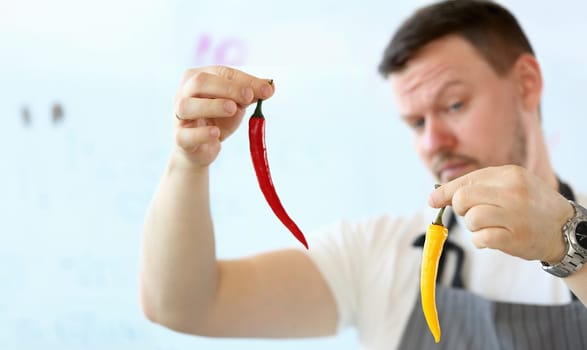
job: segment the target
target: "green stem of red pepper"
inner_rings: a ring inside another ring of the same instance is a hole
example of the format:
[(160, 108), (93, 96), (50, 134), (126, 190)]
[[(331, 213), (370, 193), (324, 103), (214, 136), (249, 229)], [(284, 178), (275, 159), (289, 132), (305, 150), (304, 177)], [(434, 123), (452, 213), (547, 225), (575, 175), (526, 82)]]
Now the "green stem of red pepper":
[(249, 119), (249, 139), (250, 151), (257, 179), (264, 197), (276, 216), (308, 250), (308, 245), (304, 235), (295, 222), (290, 217), (285, 210), (277, 194), (272, 181), (267, 156), (265, 141), (265, 119), (261, 111), (262, 101), (263, 100), (259, 99), (253, 114)]

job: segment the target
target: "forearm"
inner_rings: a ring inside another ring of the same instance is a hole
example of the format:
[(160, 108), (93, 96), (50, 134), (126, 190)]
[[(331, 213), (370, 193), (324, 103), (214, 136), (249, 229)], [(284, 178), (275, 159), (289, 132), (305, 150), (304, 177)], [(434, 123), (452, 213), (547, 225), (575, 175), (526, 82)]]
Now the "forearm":
[(565, 281), (569, 287), (581, 302), (587, 307), (587, 266), (583, 266), (580, 270), (565, 279)]
[(186, 324), (196, 324), (199, 318), (205, 315), (215, 296), (217, 280), (217, 269), (212, 222), (209, 204), (209, 176), (207, 167), (196, 170), (183, 167), (176, 154), (171, 159), (161, 182), (148, 211), (144, 228), (141, 262), (141, 294), (145, 313), (152, 320), (172, 328), (185, 328)]

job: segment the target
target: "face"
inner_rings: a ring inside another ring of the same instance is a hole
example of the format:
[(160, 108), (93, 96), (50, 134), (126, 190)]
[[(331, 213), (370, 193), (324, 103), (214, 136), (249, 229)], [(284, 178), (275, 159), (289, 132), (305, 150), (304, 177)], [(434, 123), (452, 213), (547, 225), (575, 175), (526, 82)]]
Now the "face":
[(471, 171), (485, 167), (509, 164), (526, 165), (526, 133), (518, 100), (519, 88), (514, 74), (499, 76), (475, 49), (464, 39), (454, 36), (450, 36), (431, 43), (421, 49), (402, 71), (392, 74), (390, 79), (401, 116), (412, 132), (414, 145), (418, 154), (439, 182), (447, 182)]

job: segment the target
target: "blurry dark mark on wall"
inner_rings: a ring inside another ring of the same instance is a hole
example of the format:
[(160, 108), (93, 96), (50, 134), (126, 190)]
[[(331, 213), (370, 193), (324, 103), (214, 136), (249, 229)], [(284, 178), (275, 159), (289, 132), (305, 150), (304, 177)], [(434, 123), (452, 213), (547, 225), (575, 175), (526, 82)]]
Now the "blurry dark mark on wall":
[(22, 107), (20, 113), (21, 120), (24, 126), (29, 126), (31, 123), (32, 122), (30, 112), (28, 106), (26, 106), (26, 105)]
[(64, 110), (62, 106), (59, 102), (55, 102), (52, 107), (51, 113), (52, 115), (52, 121), (54, 125), (57, 125), (63, 122), (64, 116)]

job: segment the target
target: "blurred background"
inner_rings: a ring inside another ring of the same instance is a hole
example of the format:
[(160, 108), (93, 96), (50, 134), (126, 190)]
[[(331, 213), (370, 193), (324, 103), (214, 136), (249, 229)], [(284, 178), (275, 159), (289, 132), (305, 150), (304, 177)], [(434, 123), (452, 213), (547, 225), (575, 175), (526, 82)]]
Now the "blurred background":
[[(369, 1), (299, 0), (295, 2), (218, 0), (202, 1), (125, 0), (82, 1), (0, 0), (0, 293), (0, 348), (5, 349), (296, 349), (356, 349), (356, 336), (351, 329), (335, 337), (300, 340), (218, 339), (181, 335), (147, 321), (140, 310), (138, 295), (138, 259), (144, 215), (173, 145), (172, 99), (183, 70), (190, 67), (213, 64), (230, 65), (262, 77), (275, 79), (277, 94), (263, 105), (267, 121), (267, 148), (275, 185), (289, 214), (308, 232), (343, 217), (360, 217), (389, 211), (404, 215), (424, 206), (433, 182), (412, 152), (408, 130), (399, 121), (388, 85), (375, 71), (382, 51), (399, 22), (426, 1)], [(523, 0), (499, 1), (515, 13), (532, 41), (544, 72), (543, 122), (554, 163), (561, 178), (571, 182), (577, 192), (587, 190), (582, 140), (587, 124), (582, 104), (587, 76), (587, 50), (583, 44), (587, 23), (581, 19), (587, 10), (585, 1), (531, 2)], [(219, 258), (231, 258), (298, 244), (272, 214), (259, 191), (249, 157), (246, 127), (241, 127), (223, 146), (222, 153), (212, 167), (211, 192)]]

